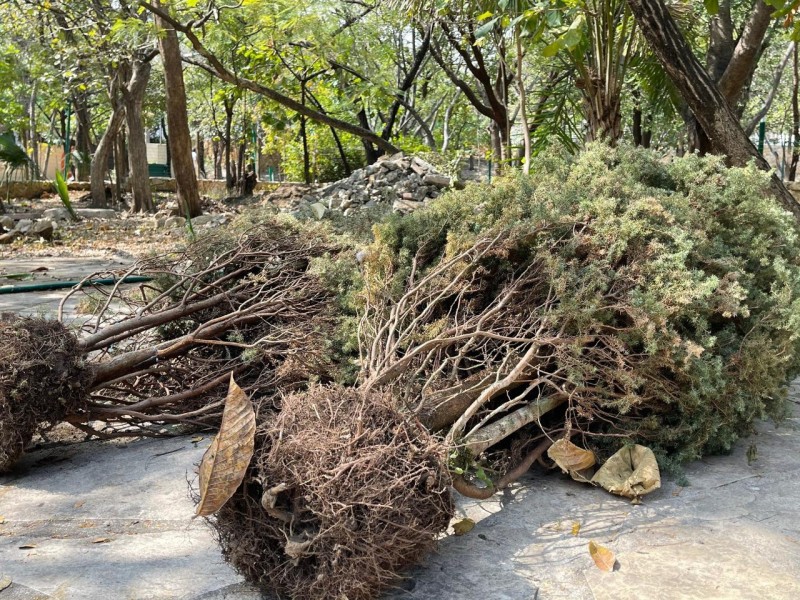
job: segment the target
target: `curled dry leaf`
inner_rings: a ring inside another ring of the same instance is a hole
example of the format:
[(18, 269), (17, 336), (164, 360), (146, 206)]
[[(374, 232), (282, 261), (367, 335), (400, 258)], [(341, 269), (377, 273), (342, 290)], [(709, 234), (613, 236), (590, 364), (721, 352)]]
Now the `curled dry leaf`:
[(200, 501), (196, 511), (197, 516), (207, 516), (219, 510), (235, 492), (244, 478), (254, 451), (255, 435), (255, 413), (252, 403), (245, 393), (236, 383), (232, 375), (219, 432), (203, 456), (199, 470)]
[(574, 480), (583, 482), (588, 481), (591, 477), (591, 472), (586, 472), (596, 464), (596, 459), (595, 455), (592, 451), (581, 448), (568, 440), (570, 439), (562, 438), (553, 443), (547, 451), (548, 455), (565, 473), (569, 473)]
[(594, 561), (597, 567), (604, 571), (612, 572), (613, 571), (616, 560), (614, 553), (610, 550), (592, 541), (590, 541), (588, 546), (590, 555)]

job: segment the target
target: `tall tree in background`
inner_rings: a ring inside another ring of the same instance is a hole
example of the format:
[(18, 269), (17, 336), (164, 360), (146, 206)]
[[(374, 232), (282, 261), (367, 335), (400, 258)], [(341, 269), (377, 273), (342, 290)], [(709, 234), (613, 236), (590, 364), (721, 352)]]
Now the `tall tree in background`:
[[(177, 187), (178, 199), (182, 214), (194, 217), (202, 213), (192, 154), (192, 139), (188, 123), (186, 95), (183, 76), (183, 68), (178, 37), (175, 27), (156, 14), (154, 16), (158, 33), (159, 47), (164, 67), (166, 87), (166, 108), (170, 139), (171, 160)], [(162, 5), (158, 0), (154, 0), (153, 6), (160, 9)]]
[(128, 131), (128, 152), (131, 188), (134, 202), (133, 212), (154, 212), (155, 208), (150, 187), (145, 130), (142, 115), (142, 109), (145, 92), (151, 69), (150, 62), (136, 59), (130, 66), (131, 70), (130, 85), (121, 87), (122, 101), (125, 108), (125, 114)]

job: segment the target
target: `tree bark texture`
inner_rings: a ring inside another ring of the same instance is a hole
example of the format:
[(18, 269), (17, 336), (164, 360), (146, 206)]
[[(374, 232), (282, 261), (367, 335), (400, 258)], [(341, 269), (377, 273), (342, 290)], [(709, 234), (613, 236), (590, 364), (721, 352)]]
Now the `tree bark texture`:
[[(108, 167), (108, 159), (120, 128), (124, 120), (125, 112), (123, 104), (119, 103), (114, 109), (105, 130), (98, 143), (92, 159), (90, 170), (90, 183), (91, 203), (92, 207), (103, 208), (108, 206), (105, 184), (105, 177)], [(119, 178), (119, 171), (117, 167), (117, 178)]]
[[(692, 52), (662, 0), (626, 0), (646, 39), (672, 81), (691, 110), (716, 151), (726, 155), (731, 166), (744, 166), (754, 160), (758, 167), (766, 171), (771, 171), (771, 167), (750, 141), (724, 97)], [(800, 206), (779, 179), (773, 173), (771, 187), (775, 195), (784, 207), (800, 219)]]
[(792, 137), (792, 154), (789, 173), (789, 181), (795, 181), (798, 162), (800, 158), (800, 99), (798, 95), (800, 91), (800, 69), (797, 44), (795, 44), (793, 55), (793, 76), (792, 99), (792, 116), (793, 120)]
[(757, 61), (766, 32), (771, 22), (773, 9), (762, 0), (757, 1), (745, 26), (728, 64), (719, 80), (719, 90), (727, 100), (731, 107), (736, 107), (743, 89), (751, 77)]
[[(156, 26), (159, 32), (159, 46), (165, 71), (167, 120), (170, 133), (171, 157), (181, 214), (190, 217), (199, 216), (202, 212), (192, 156), (192, 143), (188, 122), (186, 97), (180, 48), (177, 32), (173, 25), (163, 19), (159, 15), (155, 15)], [(159, 0), (154, 0), (154, 7), (161, 7)]]
[(235, 176), (232, 167), (231, 161), (232, 147), (232, 131), (233, 113), (235, 98), (231, 97), (230, 99), (226, 97), (224, 100), (225, 116), (224, 136), (225, 150), (225, 159), (226, 189), (229, 191), (233, 189), (235, 181)]
[(76, 165), (76, 179), (80, 181), (86, 181), (90, 176), (90, 167), (91, 145), (90, 135), (91, 123), (87, 101), (85, 94), (81, 94), (74, 96), (75, 113), (77, 124), (75, 135), (76, 139), (76, 144), (75, 149), (80, 157)]
[(134, 212), (154, 212), (155, 208), (150, 187), (147, 155), (146, 136), (142, 114), (144, 96), (151, 69), (150, 62), (133, 61), (131, 80), (129, 88), (122, 91), (126, 122), (128, 133), (128, 160)]

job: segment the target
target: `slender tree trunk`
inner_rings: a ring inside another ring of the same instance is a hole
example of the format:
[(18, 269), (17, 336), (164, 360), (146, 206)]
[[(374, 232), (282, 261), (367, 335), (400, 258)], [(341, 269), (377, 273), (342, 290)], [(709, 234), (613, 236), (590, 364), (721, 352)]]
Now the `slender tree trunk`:
[(125, 115), (129, 137), (128, 146), (130, 177), (134, 212), (154, 212), (155, 208), (150, 187), (145, 130), (142, 115), (142, 109), (147, 81), (150, 75), (151, 67), (149, 62), (134, 61), (132, 68), (132, 75), (129, 89), (123, 91), (123, 98), (125, 106)]
[(85, 95), (74, 96), (75, 113), (77, 122), (76, 137), (76, 148), (79, 158), (76, 167), (76, 178), (81, 181), (86, 181), (90, 176), (90, 167), (91, 145), (90, 135), (91, 123), (90, 117)]
[[(752, 144), (720, 91), (700, 64), (684, 39), (671, 15), (662, 0), (626, 0), (650, 46), (717, 151), (726, 155), (730, 164), (734, 166), (744, 166), (754, 160), (758, 167), (766, 171), (771, 171), (769, 164)], [(800, 206), (779, 179), (773, 173), (771, 186), (775, 195), (785, 208), (791, 211), (800, 219)]]
[(225, 162), (226, 184), (226, 189), (229, 191), (233, 189), (235, 179), (231, 164), (232, 145), (232, 128), (234, 101), (225, 99), (224, 103), (225, 109), (225, 137), (224, 141), (225, 145)]
[[(171, 141), (171, 156), (181, 213), (193, 217), (202, 214), (196, 176), (193, 167), (191, 144), (191, 135), (189, 130), (182, 62), (179, 42), (176, 30), (159, 16), (155, 15), (156, 26), (159, 31), (159, 46), (165, 71), (167, 116)], [(159, 8), (162, 4), (159, 0), (154, 0), (153, 5)]]
[[(125, 113), (124, 105), (120, 102), (113, 111), (105, 130), (99, 141), (91, 162), (90, 171), (90, 182), (91, 206), (96, 208), (107, 207), (108, 203), (106, 194), (105, 177), (108, 167), (108, 158), (120, 127), (124, 121)], [(120, 173), (117, 169), (117, 179)]]
[(162, 116), (160, 121), (161, 129), (164, 135), (164, 143), (166, 147), (166, 161), (167, 165), (170, 169), (170, 174), (172, 169), (171, 152), (171, 147), (169, 133), (167, 128), (167, 124), (164, 117)]
[(461, 92), (457, 89), (451, 101), (447, 107), (444, 114), (442, 129), (442, 144), (440, 152), (445, 153), (448, 149), (452, 137), (451, 126), (451, 119), (453, 111), (456, 108)]
[[(310, 161), (308, 147), (306, 121), (306, 117), (301, 114), (300, 117), (300, 133), (302, 142), (303, 154), (303, 173), (304, 181), (307, 185), (311, 183), (310, 165)], [(305, 82), (301, 80), (301, 104), (305, 106)]]
[(769, 111), (777, 93), (786, 66), (793, 55), (796, 46), (795, 42), (790, 42), (781, 61), (775, 71), (769, 92), (760, 109), (747, 124), (744, 128), (745, 132), (748, 136), (752, 135), (758, 125), (766, 116)]
[(800, 90), (800, 72), (798, 52), (798, 46), (796, 43), (793, 52), (793, 76), (792, 99), (792, 117), (793, 121), (792, 132), (792, 140), (793, 144), (789, 175), (789, 181), (796, 181), (797, 164), (800, 159), (800, 98), (797, 97)]
[(112, 155), (114, 166), (115, 175), (113, 188), (112, 189), (112, 201), (115, 206), (122, 207), (123, 203), (123, 193), (122, 184), (120, 178), (120, 173), (118, 167), (121, 161), (119, 153), (119, 145), (117, 142), (117, 138), (119, 138), (122, 132), (119, 128), (117, 133), (114, 137), (114, 141), (112, 151)]
[(31, 143), (31, 161), (33, 173), (33, 179), (40, 180), (39, 159), (39, 137), (37, 133), (36, 110), (36, 102), (38, 82), (34, 81), (30, 98), (29, 111), (29, 124)]
[(221, 166), (222, 159), (220, 149), (220, 140), (214, 139), (212, 143), (212, 147), (214, 170), (214, 179), (218, 180), (222, 178), (222, 164)]
[(523, 130), (524, 154), (524, 160), (523, 171), (526, 175), (530, 172), (531, 150), (531, 144), (530, 133), (527, 115), (526, 96), (523, 75), (523, 63), (522, 46), (519, 25), (517, 25), (515, 31), (516, 48), (517, 54), (516, 61), (517, 71), (516, 78), (517, 82), (520, 106), (520, 113)]
[(204, 141), (199, 130), (196, 135), (196, 148), (197, 158), (198, 176), (206, 179), (205, 164), (205, 150)]
[(127, 187), (125, 183), (129, 177), (128, 164), (127, 136), (125, 129), (121, 127), (118, 131), (116, 138), (116, 157), (114, 165), (116, 176), (116, 180), (122, 182), (123, 187)]
[[(367, 165), (375, 163), (380, 155), (380, 153), (372, 142), (362, 137), (362, 141), (365, 151)], [(360, 111), (356, 114), (361, 128), (367, 130), (371, 130), (371, 128), (367, 114), (363, 106)]]
[(244, 137), (238, 148), (238, 158), (236, 170), (237, 172), (237, 186), (240, 195), (243, 195), (244, 185), (245, 187), (245, 172), (246, 150), (246, 137)]

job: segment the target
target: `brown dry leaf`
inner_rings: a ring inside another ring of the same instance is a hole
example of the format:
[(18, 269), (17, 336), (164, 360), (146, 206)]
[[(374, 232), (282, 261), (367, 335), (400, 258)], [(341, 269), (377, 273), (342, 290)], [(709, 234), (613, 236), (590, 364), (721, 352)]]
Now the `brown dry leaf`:
[(573, 536), (577, 536), (579, 533), (581, 528), (581, 524), (578, 522), (573, 522), (573, 523), (571, 531)]
[(589, 552), (597, 567), (605, 571), (609, 572), (613, 571), (616, 560), (614, 553), (610, 550), (590, 540), (589, 545)]
[(112, 540), (109, 538), (95, 538), (97, 539), (93, 539), (91, 543), (94, 544), (101, 544), (110, 542)]
[(85, 501), (81, 500), (83, 501), (79, 501), (74, 504), (74, 508), (79, 509), (77, 508), (81, 508), (84, 505)]
[(585, 472), (596, 464), (596, 459), (595, 455), (592, 451), (581, 448), (565, 438), (561, 438), (551, 445), (547, 452), (548, 456), (566, 473), (569, 473), (574, 480), (579, 481), (588, 481), (591, 477), (591, 473)]
[(624, 447), (607, 460), (593, 477), (592, 482), (598, 484), (611, 493), (632, 499), (645, 495), (659, 488), (661, 484), (659, 467), (652, 450), (644, 446), (638, 445)]
[(453, 527), (455, 535), (460, 536), (464, 535), (468, 533), (475, 527), (475, 522), (469, 518), (465, 518), (453, 524)]
[(1, 514), (0, 516), (0, 525), (4, 524), (5, 523), (5, 519)]
[(219, 510), (235, 492), (244, 478), (254, 451), (255, 431), (255, 413), (252, 403), (242, 389), (234, 382), (232, 373), (220, 429), (204, 455), (199, 468), (199, 484), (201, 497), (196, 512), (196, 516), (207, 516)]
[(200, 435), (190, 438), (192, 439), (189, 440), (193, 443), (198, 443), (204, 439), (204, 436)]
[(25, 544), (18, 547), (20, 549), (33, 549), (37, 547), (37, 545), (35, 544)]

